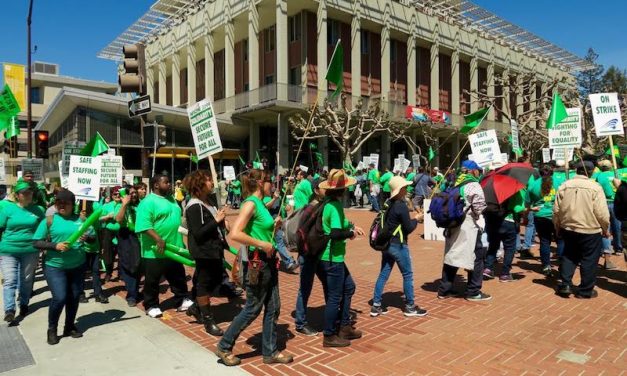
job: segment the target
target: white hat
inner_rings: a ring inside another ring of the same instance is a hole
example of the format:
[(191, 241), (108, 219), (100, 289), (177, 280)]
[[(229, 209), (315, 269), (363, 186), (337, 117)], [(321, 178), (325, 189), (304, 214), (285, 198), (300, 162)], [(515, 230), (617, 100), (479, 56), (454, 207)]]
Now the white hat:
[(408, 186), (412, 184), (411, 182), (400, 176), (395, 176), (390, 179), (389, 184), (391, 191), (390, 197), (394, 197), (399, 194), (400, 190), (404, 187)]

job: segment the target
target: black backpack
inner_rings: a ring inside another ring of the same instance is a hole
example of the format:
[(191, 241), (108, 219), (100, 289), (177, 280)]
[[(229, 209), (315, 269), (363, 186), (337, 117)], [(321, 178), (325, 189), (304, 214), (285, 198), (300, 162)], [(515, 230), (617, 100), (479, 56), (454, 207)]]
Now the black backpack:
[(329, 201), (325, 199), (309, 208), (308, 215), (302, 216), (297, 233), (297, 237), (296, 241), (298, 252), (305, 257), (316, 258), (324, 252), (330, 239), (330, 235), (325, 234), (322, 225), (322, 216), (324, 207)]
[(383, 210), (375, 217), (371, 225), (369, 235), (369, 241), (371, 248), (377, 251), (384, 251), (388, 249), (390, 245), (391, 240), (396, 230), (392, 231), (386, 223), (387, 218), (387, 214), (391, 205), (389, 200), (384, 203)]

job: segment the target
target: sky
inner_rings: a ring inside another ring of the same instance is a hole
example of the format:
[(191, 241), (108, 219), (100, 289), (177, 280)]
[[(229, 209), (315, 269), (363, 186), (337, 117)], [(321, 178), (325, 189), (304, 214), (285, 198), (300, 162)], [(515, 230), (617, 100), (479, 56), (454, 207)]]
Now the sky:
[[(117, 82), (117, 69), (113, 61), (96, 58), (97, 53), (142, 15), (155, 0), (34, 0), (32, 27), (32, 44), (38, 48), (32, 57), (33, 61), (41, 61), (59, 64), (62, 75), (109, 82)], [(503, 18), (581, 57), (585, 55), (590, 46), (600, 55), (599, 62), (605, 66), (615, 65), (623, 69), (627, 68), (627, 45), (623, 41), (620, 25), (624, 25), (624, 16), (627, 12), (627, 0), (610, 0), (603, 2), (603, 6), (593, 6), (588, 0), (474, 0), (474, 2)], [(4, 32), (0, 34), (0, 62), (26, 63), (26, 20), (28, 9), (28, 0), (6, 0), (2, 6)]]

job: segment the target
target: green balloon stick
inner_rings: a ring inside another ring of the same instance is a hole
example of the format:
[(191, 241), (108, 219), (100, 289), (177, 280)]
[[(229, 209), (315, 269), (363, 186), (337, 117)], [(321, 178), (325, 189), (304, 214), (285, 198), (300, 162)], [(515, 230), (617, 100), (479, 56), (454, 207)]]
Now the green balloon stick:
[(83, 222), (79, 229), (70, 236), (66, 242), (68, 243), (68, 246), (72, 246), (90, 227), (98, 221), (102, 212), (102, 209), (97, 209)]

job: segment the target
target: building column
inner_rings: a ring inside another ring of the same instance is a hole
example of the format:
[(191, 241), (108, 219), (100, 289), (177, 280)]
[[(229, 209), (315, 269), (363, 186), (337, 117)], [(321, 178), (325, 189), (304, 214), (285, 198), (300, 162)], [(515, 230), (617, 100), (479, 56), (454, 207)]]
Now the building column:
[(278, 146), (279, 150), (278, 171), (280, 173), (289, 170), (290, 166), (289, 155), (289, 131), (288, 116), (286, 115), (283, 116), (279, 114), (277, 119), (278, 133)]
[[(472, 57), (470, 63), (470, 91), (473, 93), (478, 93), (481, 83), (479, 83), (478, 70), (478, 60), (476, 57)], [(472, 113), (478, 110), (479, 104), (477, 101), (473, 101), (471, 96), (470, 113)]]
[(352, 19), (351, 26), (351, 82), (352, 102), (353, 107), (361, 96), (361, 22), (359, 14), (355, 14)]
[[(529, 93), (530, 111), (536, 112), (538, 103), (536, 101), (537, 90), (536, 92), (537, 84), (537, 77), (534, 76), (532, 83), (529, 88)], [(536, 122), (530, 123), (530, 127), (537, 128), (537, 120)]]
[(381, 139), (381, 152), (379, 157), (380, 161), (379, 166), (379, 170), (383, 170), (382, 167), (388, 167), (391, 171), (393, 167), (391, 164), (393, 160), (393, 156), (391, 156), (391, 141), (390, 136), (388, 132), (383, 132)]
[(205, 75), (204, 79), (205, 97), (211, 101), (213, 101), (214, 97), (214, 53), (213, 49), (214, 41), (212, 34), (206, 34), (203, 39), (204, 45), (204, 63)]
[(249, 128), (250, 132), (249, 139), (249, 151), (248, 160), (250, 161), (254, 160), (256, 156), (256, 152), (260, 149), (259, 130), (259, 125), (253, 120), (249, 120)]
[(416, 73), (417, 69), (416, 64), (417, 64), (416, 55), (417, 52), (415, 43), (416, 39), (412, 34), (408, 39), (407, 44), (407, 101), (409, 106), (416, 106), (416, 94), (417, 84)]
[[(491, 61), (487, 67), (487, 96), (490, 97), (494, 97), (495, 93), (495, 89), (494, 84), (495, 86), (494, 73), (494, 65)], [(487, 119), (491, 121), (495, 121), (495, 113), (494, 109), (493, 109), (488, 112)]]
[[(510, 108), (510, 92), (508, 84), (509, 82), (509, 69), (506, 68), (502, 73), (501, 78), (502, 85), (503, 101), (503, 110), (508, 109), (509, 109), (509, 113), (511, 116), (512, 112), (512, 108)], [(503, 116), (501, 121), (506, 121), (505, 116)]]
[(172, 73), (171, 77), (172, 91), (172, 106), (176, 107), (181, 104), (180, 87), (180, 74), (181, 68), (180, 59), (180, 55), (179, 51), (175, 51), (172, 55), (171, 61)]
[(258, 64), (253, 62), (259, 55), (259, 15), (254, 0), (251, 0), (249, 4), (248, 21), (248, 47), (249, 65), (248, 63), (249, 77), (250, 105), (258, 104), (259, 99), (259, 72), (260, 68)]
[(459, 52), (458, 50), (454, 50), (451, 56), (451, 112), (454, 114), (460, 114), (460, 93), (461, 95), (460, 86), (460, 73)]
[(276, 46), (275, 50), (276, 54), (276, 67), (277, 99), (287, 101), (288, 93), (288, 75), (289, 71), (288, 56), (288, 27), (287, 4), (287, 0), (276, 0)]
[(158, 84), (159, 92), (159, 98), (158, 103), (166, 106), (167, 96), (167, 90), (166, 85), (167, 73), (166, 64), (165, 60), (160, 60), (158, 64), (158, 70), (159, 80)]
[(388, 26), (384, 26), (381, 32), (381, 99), (384, 103), (389, 101), (390, 82), (390, 42), (391, 44), (390, 35), (390, 30)]
[(197, 100), (196, 95), (196, 46), (192, 41), (187, 47), (187, 99), (188, 107), (196, 103)]
[(439, 45), (435, 43), (431, 45), (430, 54), (430, 108), (435, 110), (439, 110), (439, 92), (440, 88), (439, 79)]
[[(234, 26), (232, 20), (228, 20), (225, 24), (225, 94), (225, 98), (229, 98), (235, 95), (235, 73), (234, 40)], [(230, 111), (231, 109), (227, 107), (227, 111)], [(253, 58), (251, 56), (251, 61)]]
[(522, 72), (520, 72), (517, 77), (517, 81), (518, 91), (516, 99), (517, 108), (517, 112), (518, 118), (524, 111), (524, 102), (523, 91), (522, 89), (525, 84), (524, 79), (525, 81), (525, 74)]
[(146, 70), (146, 94), (150, 96), (152, 101), (154, 102), (155, 98), (154, 97), (154, 72), (153, 70), (154, 66), (148, 66)]
[(317, 31), (318, 35), (317, 44), (317, 85), (319, 93), (319, 98), (323, 99), (327, 97), (327, 93), (328, 87), (327, 82), (324, 77), (327, 71), (327, 16), (327, 9), (326, 0), (320, 0), (319, 3), (317, 13)]
[[(458, 132), (456, 135), (451, 138), (452, 147), (451, 148), (451, 162), (453, 162), (453, 158), (457, 156), (460, 151), (460, 136)], [(461, 159), (465, 159), (465, 156), (460, 156), (455, 162), (453, 167), (454, 167), (458, 166)]]

